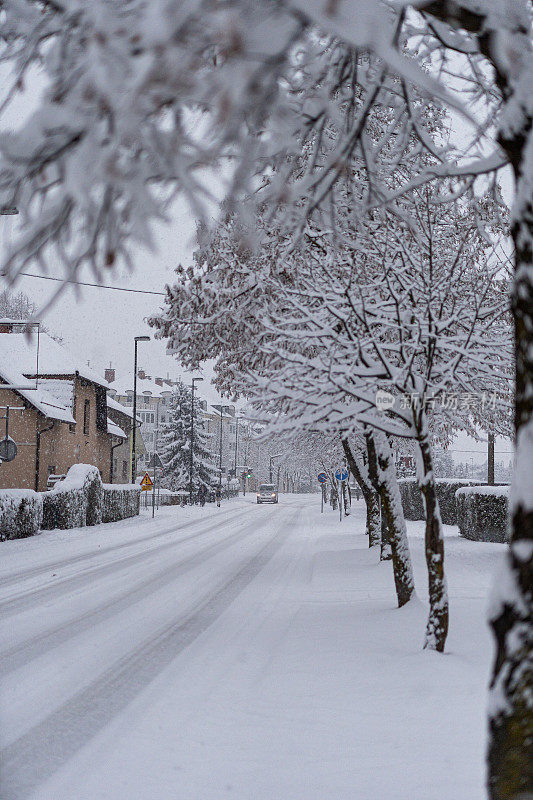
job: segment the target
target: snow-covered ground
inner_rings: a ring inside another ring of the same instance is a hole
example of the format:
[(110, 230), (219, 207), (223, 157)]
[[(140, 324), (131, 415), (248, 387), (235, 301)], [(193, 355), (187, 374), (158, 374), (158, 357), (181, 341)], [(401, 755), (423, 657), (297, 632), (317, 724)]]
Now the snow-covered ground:
[(150, 510), (137, 519), (87, 529), (45, 533), (33, 539), (2, 543), (0, 572), (2, 753), (2, 800), (360, 800), (479, 800), (483, 798), (486, 690), (492, 647), (485, 620), (488, 587), (504, 546), (459, 540), (456, 529), (447, 529), (447, 567), (451, 599), (451, 628), (445, 656), (421, 651), (426, 613), (422, 523), (409, 524), (419, 600), (396, 610), (390, 563), (381, 564), (365, 544), (363, 504), (355, 503), (352, 516), (341, 522), (329, 509), (321, 516), (318, 496), (280, 496), (279, 506), (256, 506), (253, 496), (226, 502), (221, 509), (164, 507), (152, 521)]

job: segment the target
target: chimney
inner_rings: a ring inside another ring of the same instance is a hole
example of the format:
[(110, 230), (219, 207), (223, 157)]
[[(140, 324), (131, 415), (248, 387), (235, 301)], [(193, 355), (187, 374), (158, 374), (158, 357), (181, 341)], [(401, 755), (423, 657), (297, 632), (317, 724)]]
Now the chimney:
[(146, 373), (144, 369), (139, 369), (138, 372), (138, 378), (142, 380), (146, 379)]
[(158, 386), (162, 387), (163, 385), (163, 379), (159, 377), (157, 377), (155, 378), (155, 382)]
[(110, 364), (109, 368), (106, 368), (105, 371), (104, 375), (106, 382), (111, 383), (115, 382), (116, 372), (115, 374), (115, 370)]

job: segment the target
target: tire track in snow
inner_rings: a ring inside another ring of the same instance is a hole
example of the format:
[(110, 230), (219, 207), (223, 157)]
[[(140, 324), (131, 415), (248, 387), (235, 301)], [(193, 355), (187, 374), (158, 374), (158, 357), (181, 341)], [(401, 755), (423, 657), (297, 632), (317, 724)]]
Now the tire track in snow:
[[(177, 562), (173, 563), (139, 583), (132, 589), (128, 590), (88, 611), (51, 629), (44, 631), (0, 653), (0, 677), (4, 677), (32, 660), (41, 656), (72, 638), (136, 604), (219, 553), (230, 548), (236, 543), (256, 533), (266, 524), (271, 524), (271, 518), (260, 522), (248, 523), (245, 528), (230, 535)], [(187, 538), (188, 541), (213, 531), (220, 523), (215, 523), (201, 533)]]
[[(232, 512), (235, 516), (240, 516), (240, 512), (230, 509), (222, 514), (216, 512), (205, 517), (201, 517), (182, 524), (177, 523), (149, 535), (124, 542), (68, 558), (44, 564), (1, 577), (2, 589), (36, 577), (41, 574), (45, 575), (52, 570), (63, 569), (119, 551), (156, 540), (175, 531), (180, 532), (193, 526), (208, 522), (216, 517), (218, 521), (230, 521)], [(148, 524), (153, 520), (149, 519), (142, 524)], [(132, 517), (132, 521), (137, 519)]]
[[(220, 526), (222, 522), (219, 518), (200, 531), (178, 539), (145, 549), (138, 553), (108, 562), (91, 566), (72, 575), (51, 582), (44, 586), (26, 590), (0, 602), (0, 613), (2, 617), (6, 618), (31, 608), (35, 605), (54, 600), (63, 595), (84, 587), (85, 584), (90, 584), (99, 579), (119, 572), (141, 562), (146, 559), (177, 547), (208, 534)], [(249, 511), (245, 509), (224, 522), (238, 522), (242, 517), (249, 516)], [(173, 527), (164, 532), (166, 536), (177, 529)]]
[(43, 721), (2, 751), (2, 800), (23, 800), (74, 755), (80, 748), (125, 707), (166, 667), (214, 623), (248, 585), (257, 577), (288, 537), (291, 523), (300, 515), (298, 511), (276, 525), (278, 531), (238, 571), (174, 623), (135, 651), (121, 659), (89, 686), (82, 690)]

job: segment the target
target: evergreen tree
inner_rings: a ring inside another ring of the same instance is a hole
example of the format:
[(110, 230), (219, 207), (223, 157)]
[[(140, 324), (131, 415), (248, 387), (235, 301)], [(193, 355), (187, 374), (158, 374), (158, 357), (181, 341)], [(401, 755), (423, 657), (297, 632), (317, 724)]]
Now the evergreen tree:
[[(189, 488), (190, 474), (191, 414), (191, 390), (180, 380), (174, 390), (170, 402), (169, 421), (163, 425), (161, 456), (163, 464), (162, 473), (162, 485), (173, 490)], [(200, 485), (209, 485), (213, 479), (216, 471), (213, 465), (212, 453), (209, 444), (211, 438), (206, 429), (206, 425), (198, 402), (194, 406), (194, 420), (193, 473), (192, 477), (193, 491), (197, 491)]]

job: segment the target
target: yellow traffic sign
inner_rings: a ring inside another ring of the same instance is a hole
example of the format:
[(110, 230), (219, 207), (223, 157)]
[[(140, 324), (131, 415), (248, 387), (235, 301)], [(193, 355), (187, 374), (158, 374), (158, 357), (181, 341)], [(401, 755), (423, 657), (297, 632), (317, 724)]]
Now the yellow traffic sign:
[(141, 490), (143, 491), (147, 491), (153, 488), (153, 482), (148, 473), (145, 473), (145, 474), (141, 481)]

